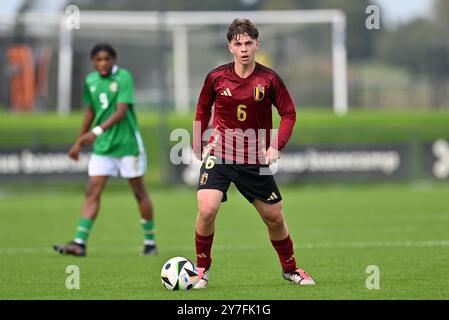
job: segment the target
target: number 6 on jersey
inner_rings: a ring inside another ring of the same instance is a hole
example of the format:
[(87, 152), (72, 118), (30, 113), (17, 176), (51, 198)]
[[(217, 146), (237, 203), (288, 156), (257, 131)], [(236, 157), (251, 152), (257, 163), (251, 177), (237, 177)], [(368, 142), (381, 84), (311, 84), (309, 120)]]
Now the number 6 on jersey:
[(248, 108), (247, 107), (246, 105), (240, 104), (242, 105), (238, 105), (237, 110), (237, 119), (242, 122), (246, 120), (247, 115), (244, 109)]

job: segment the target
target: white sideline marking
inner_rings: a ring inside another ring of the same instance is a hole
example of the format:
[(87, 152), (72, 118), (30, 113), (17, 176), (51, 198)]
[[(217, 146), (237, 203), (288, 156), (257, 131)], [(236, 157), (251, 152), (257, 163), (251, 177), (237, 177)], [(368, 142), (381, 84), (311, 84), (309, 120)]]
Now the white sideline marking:
[[(307, 249), (334, 248), (376, 248), (399, 247), (449, 247), (449, 240), (427, 240), (425, 241), (385, 241), (363, 242), (350, 242), (332, 243), (328, 242), (324, 243), (306, 243), (299, 245), (295, 245), (296, 250)], [(41, 248), (0, 248), (0, 254), (11, 254), (34, 253), (53, 253), (53, 249), (40, 247)], [(239, 245), (240, 246), (228, 245), (214, 245), (213, 249), (220, 251), (235, 251), (258, 250), (266, 250), (269, 245), (268, 244), (263, 246)], [(96, 248), (88, 249), (88, 252), (100, 252), (117, 253), (140, 252), (141, 247), (98, 247)], [(192, 246), (165, 246), (163, 251), (173, 251), (192, 250), (194, 247), (192, 243)]]

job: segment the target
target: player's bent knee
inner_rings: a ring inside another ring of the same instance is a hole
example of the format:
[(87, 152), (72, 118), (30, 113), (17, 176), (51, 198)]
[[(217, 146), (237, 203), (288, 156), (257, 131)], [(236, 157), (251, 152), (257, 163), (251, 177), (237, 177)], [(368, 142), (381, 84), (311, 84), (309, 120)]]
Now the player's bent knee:
[(207, 204), (204, 204), (199, 206), (198, 211), (199, 217), (206, 222), (209, 222), (214, 221), (216, 215), (219, 207)]
[(266, 224), (271, 228), (280, 228), (284, 227), (285, 223), (285, 219), (281, 209), (282, 209), (282, 205), (281, 203), (277, 203), (277, 204), (270, 205), (270, 207), (264, 209), (268, 209), (260, 212), (263, 219)]
[(198, 210), (200, 215), (203, 216), (215, 216), (219, 208), (220, 204), (220, 202), (216, 203), (215, 201), (211, 201), (208, 199), (199, 199), (198, 204)]
[(285, 223), (285, 219), (284, 219), (283, 215), (276, 215), (274, 216), (269, 216), (264, 219), (268, 225), (269, 224), (272, 227), (283, 227)]
[(213, 206), (209, 205), (203, 205), (205, 206), (200, 206), (198, 212), (199, 210), (199, 214), (204, 217), (214, 217), (216, 214), (218, 210), (218, 207)]

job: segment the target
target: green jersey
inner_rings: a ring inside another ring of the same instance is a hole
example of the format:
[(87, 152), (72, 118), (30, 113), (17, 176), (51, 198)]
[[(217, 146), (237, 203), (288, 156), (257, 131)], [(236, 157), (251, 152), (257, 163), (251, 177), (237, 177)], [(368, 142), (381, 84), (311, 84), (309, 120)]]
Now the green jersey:
[(115, 66), (109, 76), (103, 77), (96, 71), (89, 74), (86, 78), (83, 96), (84, 103), (92, 108), (94, 115), (93, 126), (99, 126), (116, 111), (117, 103), (125, 103), (129, 104), (129, 108), (125, 117), (97, 137), (93, 145), (93, 153), (99, 155), (103, 155), (115, 157), (121, 157), (129, 155), (137, 155), (144, 152), (142, 141), (140, 136), (134, 109), (134, 88), (132, 76), (127, 70)]

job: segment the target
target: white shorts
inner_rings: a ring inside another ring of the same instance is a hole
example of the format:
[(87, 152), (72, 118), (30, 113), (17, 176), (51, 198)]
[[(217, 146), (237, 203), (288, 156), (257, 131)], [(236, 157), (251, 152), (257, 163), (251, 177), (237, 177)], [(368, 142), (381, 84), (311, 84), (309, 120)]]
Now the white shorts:
[(139, 177), (143, 176), (146, 171), (146, 157), (145, 152), (137, 156), (126, 156), (119, 158), (107, 156), (99, 155), (92, 154), (88, 166), (88, 176), (111, 176), (115, 177), (119, 176), (125, 178), (132, 178)]

